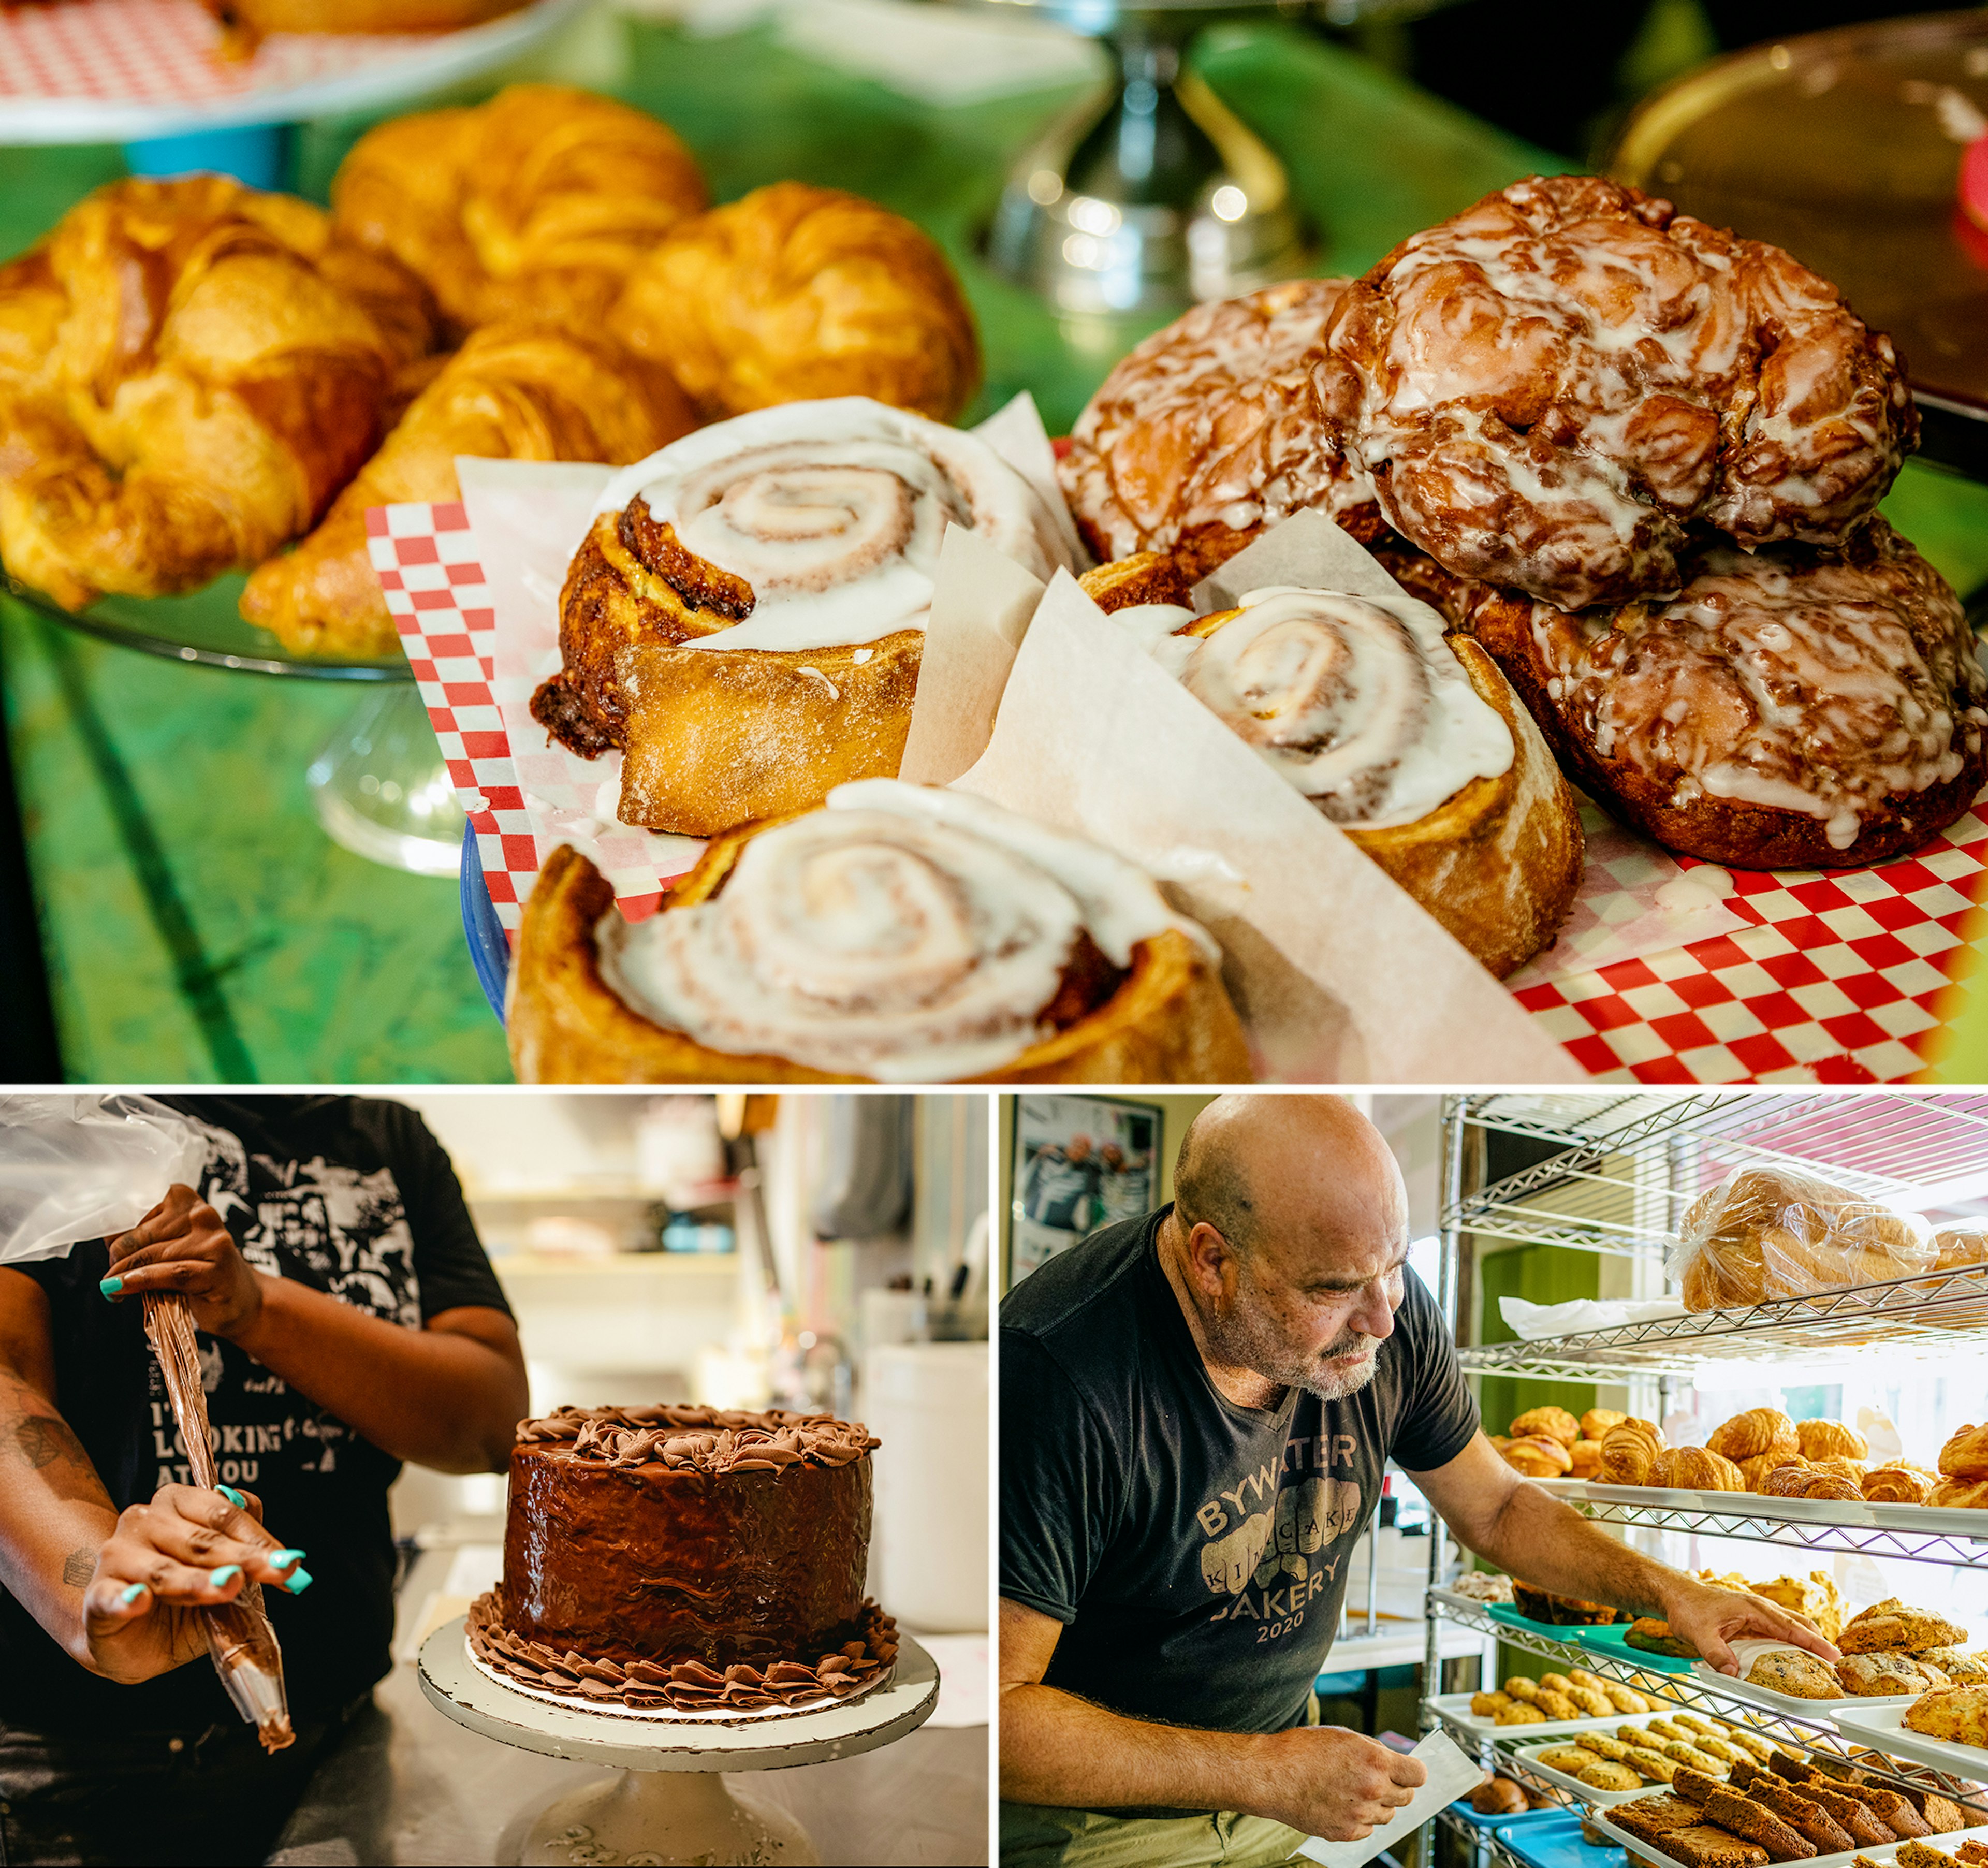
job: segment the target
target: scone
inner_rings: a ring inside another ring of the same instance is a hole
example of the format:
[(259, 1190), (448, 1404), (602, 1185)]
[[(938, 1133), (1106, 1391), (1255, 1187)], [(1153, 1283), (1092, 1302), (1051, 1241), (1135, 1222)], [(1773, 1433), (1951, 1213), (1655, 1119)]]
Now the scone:
[(1847, 1623), (1836, 1645), (1846, 1654), (1916, 1652), (1927, 1648), (1952, 1646), (1966, 1640), (1967, 1629), (1931, 1612), (1900, 1605), (1882, 1613), (1869, 1610)]
[(1845, 1691), (1855, 1697), (1903, 1696), (1923, 1692), (1932, 1687), (1952, 1684), (1949, 1677), (1936, 1664), (1929, 1664), (1924, 1656), (1890, 1653), (1848, 1652), (1834, 1670)]
[(1933, 1689), (1923, 1694), (1908, 1708), (1901, 1722), (1905, 1728), (1934, 1738), (1977, 1747), (1988, 1747), (1988, 1686), (1953, 1685)]
[(1756, 1656), (1746, 1676), (1748, 1682), (1791, 1697), (1817, 1700), (1834, 1700), (1844, 1697), (1842, 1684), (1828, 1667), (1816, 1657), (1799, 1650), (1777, 1650)]

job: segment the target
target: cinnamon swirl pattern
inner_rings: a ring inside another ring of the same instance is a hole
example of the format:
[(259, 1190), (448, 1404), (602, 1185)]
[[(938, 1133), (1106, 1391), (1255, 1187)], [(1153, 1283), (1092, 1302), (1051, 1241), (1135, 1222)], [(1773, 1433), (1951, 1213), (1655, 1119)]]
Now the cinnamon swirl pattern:
[(1693, 560), (1685, 588), (1672, 601), (1631, 604), (1578, 617), (1482, 586), (1456, 584), (1445, 605), (1497, 658), (1584, 788), (1670, 849), (1729, 866), (1755, 868), (1861, 866), (1915, 848), (1963, 814), (1988, 777), (1988, 685), (1959, 601), (1938, 574), (1880, 519), (1872, 519), (1841, 552), (1787, 546), (1746, 554), (1728, 547), (1710, 547)]
[[(1112, 612), (1185, 686), (1384, 868), (1486, 965), (1502, 976), (1551, 941), (1578, 888), (1583, 844), (1574, 805), (1538, 733), (1490, 659), (1472, 643), (1452, 648), (1435, 611), (1407, 595), (1386, 601), (1325, 591), (1282, 587), (1248, 592), (1240, 607), (1195, 619), (1191, 610), (1163, 601), (1138, 601)], [(1149, 597), (1155, 587), (1151, 569), (1138, 559), (1086, 574), (1085, 587), (1108, 606), (1119, 593)]]
[(1670, 204), (1594, 177), (1528, 178), (1400, 245), (1348, 292), (1334, 313), (1327, 344), (1363, 385), (1352, 445), (1389, 523), (1453, 573), (1507, 584), (1568, 609), (1678, 589), (1687, 525), (1709, 523), (1749, 548), (1782, 540), (1837, 545), (1883, 495), (1917, 438), (1916, 415), (1889, 340), (1866, 330), (1832, 287), (1780, 250), (1675, 214)]
[(1195, 580), (1240, 550), (1263, 530), (1300, 509), (1322, 510), (1364, 543), (1382, 530), (1371, 483), (1345, 446), (1344, 430), (1357, 413), (1361, 387), (1349, 365), (1325, 347), (1325, 327), (1351, 282), (1337, 279), (1290, 282), (1226, 302), (1200, 306), (1141, 343), (1113, 370), (1080, 415), (1059, 474), (1085, 543), (1102, 562), (1152, 550), (1173, 554)]
[(605, 883), (572, 851), (556, 852), (527, 904), (510, 1024), (514, 1061), (525, 1081), (1235, 1081), (1249, 1075), (1246, 1047), (1218, 976), (1219, 951), (1202, 929), (1170, 912), (1151, 878), (1121, 858), (962, 793), (874, 780), (839, 788), (824, 809), (717, 840), (660, 913), (633, 926), (611, 912)]
[(1067, 560), (1051, 513), (1025, 479), (978, 438), (863, 398), (849, 398), (765, 409), (688, 435), (610, 482), (560, 598), (563, 668), (534, 695), (533, 715), (555, 736), (587, 756), (617, 746), (625, 750), (621, 820), (703, 836), (773, 814), (813, 807), (838, 782), (894, 773), (903, 746), (940, 544), (948, 523), (967, 527), (1045, 580)]

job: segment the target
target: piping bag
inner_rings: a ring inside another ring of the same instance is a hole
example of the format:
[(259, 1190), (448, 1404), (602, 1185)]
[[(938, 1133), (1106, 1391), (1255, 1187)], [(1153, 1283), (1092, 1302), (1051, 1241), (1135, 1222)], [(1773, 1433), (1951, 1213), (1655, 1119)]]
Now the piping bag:
[[(265, 1611), (260, 1585), (248, 1580), (234, 1602), (198, 1609), (215, 1670), (238, 1711), (255, 1726), (265, 1751), (272, 1753), (293, 1743), (279, 1644)], [(218, 1481), (191, 1313), (184, 1298), (171, 1294), (144, 1296), (144, 1325), (162, 1372), (181, 1441), (186, 1448), (195, 1484), (212, 1489)]]

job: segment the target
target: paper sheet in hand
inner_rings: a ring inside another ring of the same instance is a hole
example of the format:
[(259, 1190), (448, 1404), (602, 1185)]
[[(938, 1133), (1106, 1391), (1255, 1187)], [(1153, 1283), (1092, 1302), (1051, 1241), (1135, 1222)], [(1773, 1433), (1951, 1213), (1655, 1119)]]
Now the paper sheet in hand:
[(1474, 1789), (1484, 1778), (1483, 1768), (1466, 1755), (1444, 1732), (1437, 1730), (1423, 1738), (1411, 1755), (1425, 1765), (1429, 1775), (1412, 1802), (1387, 1826), (1355, 1842), (1336, 1842), (1310, 1837), (1299, 1845), (1291, 1859), (1301, 1856), (1330, 1868), (1357, 1868), (1412, 1831), (1428, 1821), (1441, 1809)]

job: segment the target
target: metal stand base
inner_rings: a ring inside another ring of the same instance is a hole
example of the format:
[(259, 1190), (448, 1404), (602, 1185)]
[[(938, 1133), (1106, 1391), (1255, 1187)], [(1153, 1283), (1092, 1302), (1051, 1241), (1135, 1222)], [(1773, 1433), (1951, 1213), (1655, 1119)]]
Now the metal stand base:
[(1115, 83), (1057, 124), (1013, 171), (987, 242), (993, 266), (1045, 296), (1060, 314), (1075, 321), (1148, 320), (1200, 301), (1228, 298), (1302, 272), (1309, 255), (1283, 164), (1185, 66), (1186, 45), (1219, 5), (1188, 12), (1162, 0), (1073, 8), (1052, 0), (1041, 9), (1058, 22), (1104, 39), (1118, 63)]
[(347, 849), (383, 865), (423, 875), (455, 875), (460, 867), (463, 819), (447, 768), (416, 687), (411, 682), (384, 683), (368, 694), (327, 742), (306, 773), (314, 809), (326, 833)]
[(782, 1868), (812, 1868), (820, 1862), (803, 1829), (783, 1811), (731, 1792), (722, 1775), (624, 1772), (555, 1799), (532, 1819), (519, 1856), (522, 1868), (568, 1868), (573, 1864), (780, 1864)]

